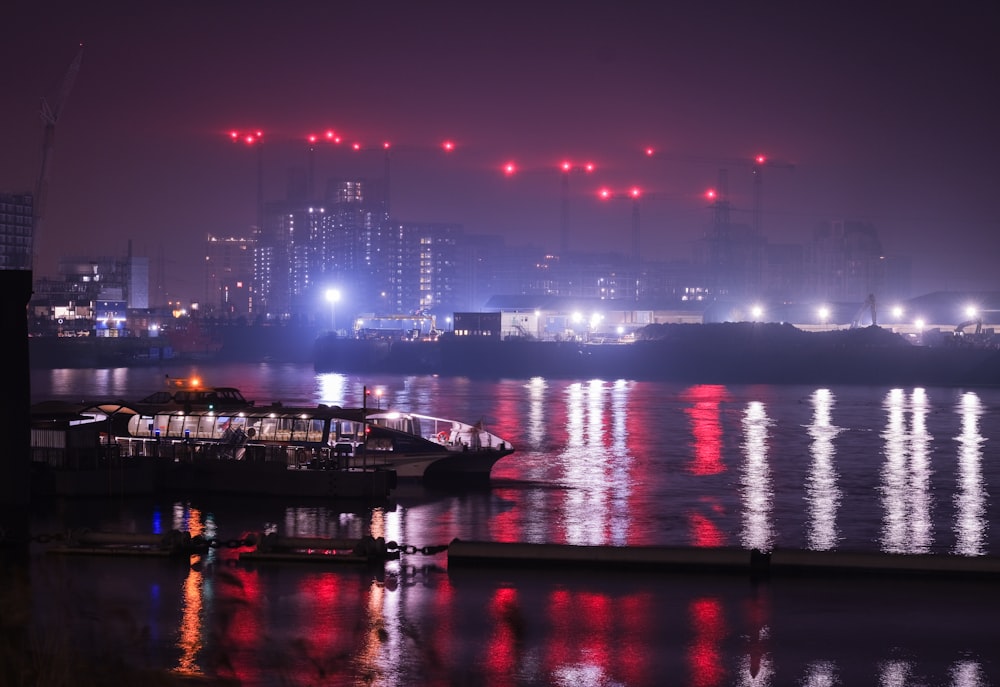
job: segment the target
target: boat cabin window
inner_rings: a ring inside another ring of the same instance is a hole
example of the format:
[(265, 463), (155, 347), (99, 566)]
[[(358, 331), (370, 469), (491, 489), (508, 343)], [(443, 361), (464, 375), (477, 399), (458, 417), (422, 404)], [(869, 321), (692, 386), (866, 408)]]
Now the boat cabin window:
[(307, 418), (297, 416), (277, 417), (246, 416), (242, 414), (230, 416), (210, 414), (165, 413), (152, 416), (134, 416), (129, 423), (129, 431), (135, 437), (155, 437), (158, 429), (161, 438), (227, 441), (235, 436), (250, 436), (247, 430), (254, 429), (253, 442), (319, 443), (323, 440), (325, 420), (321, 419)]
[(171, 392), (161, 391), (160, 392), (156, 392), (142, 399), (140, 402), (146, 404), (168, 404), (172, 399)]
[(364, 441), (364, 423), (347, 420), (338, 420), (332, 423), (329, 442), (333, 445), (339, 441)]
[(397, 417), (388, 417), (376, 418), (372, 420), (373, 424), (395, 430), (420, 436), (420, 424), (419, 419), (413, 417), (401, 415)]

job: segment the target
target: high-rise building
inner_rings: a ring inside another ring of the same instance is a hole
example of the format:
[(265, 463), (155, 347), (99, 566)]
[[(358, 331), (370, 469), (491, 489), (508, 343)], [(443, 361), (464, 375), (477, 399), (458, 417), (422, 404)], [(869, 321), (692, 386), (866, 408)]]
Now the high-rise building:
[(254, 243), (253, 239), (230, 237), (226, 238), (209, 235), (206, 242), (205, 255), (205, 298), (202, 308), (208, 314), (216, 313), (233, 316), (246, 316), (250, 314), (250, 304), (252, 284), (254, 275)]
[(860, 221), (840, 220), (821, 222), (815, 229), (808, 253), (808, 274), (811, 282), (807, 287), (807, 293), (816, 298), (844, 301), (864, 301), (868, 294), (883, 292), (885, 285), (885, 265), (881, 243), (876, 229), (872, 224)]
[(32, 270), (32, 247), (34, 206), (32, 193), (0, 193), (0, 270)]
[(469, 272), (461, 268), (464, 230), (458, 224), (439, 224), (401, 223), (393, 225), (386, 245), (391, 250), (385, 306), (398, 313), (441, 311), (451, 311), (462, 308), (461, 295), (469, 286)]

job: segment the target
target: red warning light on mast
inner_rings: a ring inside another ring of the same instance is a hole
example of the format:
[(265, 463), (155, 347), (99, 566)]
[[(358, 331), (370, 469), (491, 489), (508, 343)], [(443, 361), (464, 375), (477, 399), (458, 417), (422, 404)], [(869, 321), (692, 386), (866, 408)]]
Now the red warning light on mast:
[(241, 141), (248, 145), (252, 145), (259, 142), (264, 133), (260, 130), (247, 131), (231, 130), (229, 133), (231, 140), (235, 142)]

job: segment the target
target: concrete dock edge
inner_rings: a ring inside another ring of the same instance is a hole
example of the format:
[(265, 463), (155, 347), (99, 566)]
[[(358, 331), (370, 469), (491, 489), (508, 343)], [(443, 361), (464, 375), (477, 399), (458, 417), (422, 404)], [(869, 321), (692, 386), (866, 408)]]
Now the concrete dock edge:
[(1000, 577), (1000, 556), (962, 556), (947, 554), (915, 554), (845, 551), (817, 551), (782, 549), (766, 552), (728, 547), (595, 546), (542, 543), (515, 543), (455, 540), (448, 545), (448, 566), (523, 566), (607, 568), (621, 570), (656, 570), (670, 572), (725, 572), (756, 577), (768, 576), (877, 575), (899, 576), (906, 575), (941, 577), (969, 576)]

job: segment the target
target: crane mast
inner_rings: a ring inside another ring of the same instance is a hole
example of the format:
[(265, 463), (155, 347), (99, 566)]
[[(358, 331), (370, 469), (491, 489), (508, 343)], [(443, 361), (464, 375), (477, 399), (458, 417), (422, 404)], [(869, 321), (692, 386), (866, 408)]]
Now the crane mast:
[(54, 145), (56, 125), (70, 93), (82, 60), (83, 48), (82, 44), (63, 79), (60, 89), (54, 102), (50, 103), (43, 97), (40, 112), (43, 124), (43, 135), (40, 168), (35, 190), (31, 257), (33, 269), (37, 253), (37, 248), (45, 213), (47, 202), (50, 167)]

